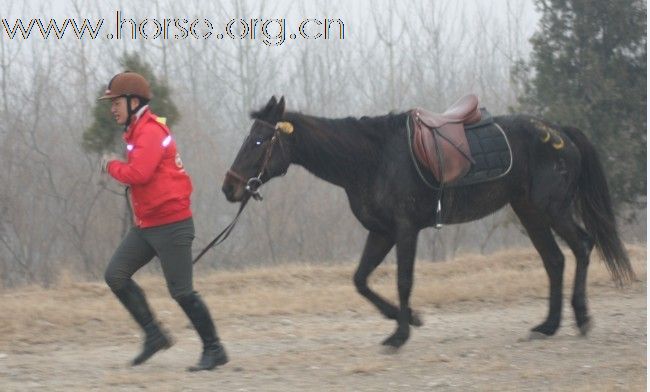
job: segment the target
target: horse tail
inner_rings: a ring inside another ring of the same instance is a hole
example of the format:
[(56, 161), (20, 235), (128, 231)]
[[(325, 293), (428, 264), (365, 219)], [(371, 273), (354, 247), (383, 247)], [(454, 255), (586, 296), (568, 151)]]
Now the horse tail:
[(610, 194), (602, 164), (593, 145), (582, 131), (576, 128), (567, 127), (563, 129), (569, 137), (577, 146), (582, 156), (581, 169), (578, 180), (579, 208), (585, 228), (593, 238), (606, 265), (616, 283), (621, 284), (634, 280), (635, 276), (628, 255), (619, 235)]

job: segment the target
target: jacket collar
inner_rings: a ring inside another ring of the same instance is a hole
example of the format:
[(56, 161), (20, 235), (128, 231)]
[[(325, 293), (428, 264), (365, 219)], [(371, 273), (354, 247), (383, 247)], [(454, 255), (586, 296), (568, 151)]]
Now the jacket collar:
[(149, 109), (149, 105), (145, 105), (137, 111), (133, 116), (133, 119), (128, 127), (124, 137), (129, 138), (132, 136), (133, 130), (142, 122), (147, 120), (145, 119), (151, 115), (151, 110)]

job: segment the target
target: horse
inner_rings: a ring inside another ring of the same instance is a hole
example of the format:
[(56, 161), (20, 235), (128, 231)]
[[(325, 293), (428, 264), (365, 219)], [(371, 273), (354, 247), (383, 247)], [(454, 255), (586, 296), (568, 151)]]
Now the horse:
[[(413, 283), (414, 263), (418, 234), (421, 230), (439, 223), (456, 224), (477, 220), (510, 204), (541, 258), (549, 280), (549, 310), (545, 321), (531, 329), (530, 337), (549, 337), (555, 334), (560, 325), (562, 306), (563, 275), (565, 260), (553, 232), (567, 243), (576, 259), (575, 276), (571, 303), (579, 333), (586, 336), (593, 325), (587, 306), (586, 281), (591, 251), (597, 246), (614, 281), (621, 285), (634, 279), (635, 275), (619, 235), (603, 167), (593, 145), (578, 128), (555, 125), (536, 117), (521, 114), (494, 116), (494, 121), (503, 129), (512, 150), (512, 167), (507, 174), (495, 180), (456, 188), (446, 187), (439, 202), (444, 206), (442, 215), (436, 218), (438, 192), (424, 184), (412, 159), (407, 136), (408, 111), (372, 117), (325, 118), (285, 110), (285, 99), (273, 96), (262, 109), (251, 112), (252, 126), (223, 181), (222, 190), (229, 202), (245, 202), (252, 196), (259, 197), (256, 189), (273, 178), (284, 175), (292, 164), (301, 166), (319, 178), (344, 189), (354, 215), (368, 232), (364, 249), (352, 280), (358, 293), (371, 302), (385, 318), (396, 320), (396, 330), (381, 343), (398, 349), (409, 339), (411, 328), (423, 325), (420, 316), (408, 306)], [(399, 306), (393, 304), (368, 287), (368, 278), (394, 246), (396, 247)], [(543, 141), (540, 135), (551, 130), (563, 139), (562, 149), (558, 149)], [(581, 218), (584, 228), (577, 222)]]

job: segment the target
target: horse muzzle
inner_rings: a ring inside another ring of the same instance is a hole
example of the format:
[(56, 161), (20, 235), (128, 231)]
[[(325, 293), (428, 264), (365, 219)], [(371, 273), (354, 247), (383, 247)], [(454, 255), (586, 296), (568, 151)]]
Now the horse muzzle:
[(252, 177), (247, 180), (236, 172), (229, 170), (226, 175), (222, 189), (228, 201), (233, 202), (238, 202), (243, 200), (246, 195), (247, 195), (258, 201), (264, 200), (258, 191), (258, 190), (263, 184), (260, 176)]
[(229, 202), (238, 202), (244, 199), (246, 189), (247, 181), (237, 173), (231, 170), (228, 170), (223, 183), (222, 187), (222, 191), (226, 197)]

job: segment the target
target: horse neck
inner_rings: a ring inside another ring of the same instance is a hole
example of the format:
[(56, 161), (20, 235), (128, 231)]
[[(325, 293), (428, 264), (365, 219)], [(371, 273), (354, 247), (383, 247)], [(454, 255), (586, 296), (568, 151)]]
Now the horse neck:
[(354, 125), (359, 123), (356, 119), (326, 119), (289, 112), (285, 114), (285, 119), (293, 123), (295, 130), (292, 145), (292, 162), (301, 166), (323, 180), (345, 188), (350, 184), (367, 179), (369, 175), (377, 166), (379, 154), (382, 148), (377, 138), (371, 140), (364, 133), (354, 129)]

